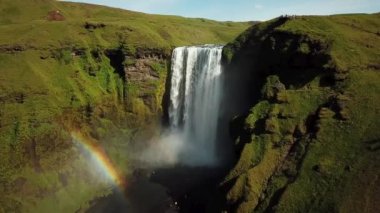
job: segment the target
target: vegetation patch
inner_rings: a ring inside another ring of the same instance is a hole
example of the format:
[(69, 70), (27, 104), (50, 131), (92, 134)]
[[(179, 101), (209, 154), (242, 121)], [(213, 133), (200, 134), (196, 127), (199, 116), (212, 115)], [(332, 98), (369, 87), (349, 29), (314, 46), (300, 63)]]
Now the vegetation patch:
[[(375, 28), (380, 26), (379, 14), (373, 15), (343, 15), (324, 17), (305, 16), (289, 18), (283, 17), (253, 26), (231, 43), (225, 47), (224, 52), (232, 85), (235, 74), (253, 79), (245, 82), (251, 98), (252, 107), (245, 117), (245, 122), (240, 122), (241, 128), (246, 130), (237, 135), (238, 145), (242, 143), (241, 138), (245, 138), (245, 145), (235, 166), (226, 178), (232, 181), (230, 191), (225, 195), (228, 202), (226, 208), (232, 211), (243, 212), (349, 212), (353, 209), (365, 208), (367, 212), (378, 212), (375, 193), (378, 187), (370, 188), (376, 182), (379, 172), (371, 172), (365, 168), (377, 168), (379, 164), (374, 158), (380, 136), (375, 126), (379, 125), (378, 94), (379, 87), (373, 83), (380, 77), (379, 73), (367, 66), (380, 58), (375, 52), (380, 50), (379, 41)], [(258, 158), (253, 146), (260, 137), (265, 147)], [(352, 193), (361, 191), (359, 188), (367, 191), (359, 198)], [(244, 81), (240, 81), (240, 88)]]

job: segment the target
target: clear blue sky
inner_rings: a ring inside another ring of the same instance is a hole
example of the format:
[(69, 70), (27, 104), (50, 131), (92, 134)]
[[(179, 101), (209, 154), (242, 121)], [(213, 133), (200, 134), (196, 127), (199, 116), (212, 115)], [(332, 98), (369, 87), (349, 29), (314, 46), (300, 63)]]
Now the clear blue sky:
[(283, 14), (306, 15), (323, 15), (345, 13), (369, 13), (380, 12), (380, 0), (70, 0), (68, 1), (83, 2), (104, 5), (132, 10), (144, 12), (148, 13), (177, 15), (189, 17), (200, 17), (218, 20), (247, 21), (250, 20), (267, 20)]

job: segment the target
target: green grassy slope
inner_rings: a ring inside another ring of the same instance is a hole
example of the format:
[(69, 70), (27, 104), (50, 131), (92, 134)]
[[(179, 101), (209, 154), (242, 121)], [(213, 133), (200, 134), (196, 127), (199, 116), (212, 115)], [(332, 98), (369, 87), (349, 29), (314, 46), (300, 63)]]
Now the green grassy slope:
[(380, 206), (378, 202), (380, 166), (379, 156), (380, 134), (379, 129), (380, 107), (380, 87), (378, 83), (380, 79), (380, 14), (366, 15), (341, 15), (325, 17), (304, 16), (300, 17), (284, 17), (254, 26), (225, 48), (224, 56), (230, 67), (230, 75), (245, 75), (254, 80), (249, 81), (246, 90), (253, 106), (247, 116), (232, 121), (237, 150), (240, 154), (240, 159), (225, 180), (227, 208), (234, 212), (379, 212)]
[[(190, 19), (172, 16), (151, 15), (99, 6), (43, 0), (0, 0), (0, 193), (0, 212), (67, 212), (84, 211), (88, 206), (90, 200), (111, 192), (111, 187), (88, 159), (83, 157), (71, 138), (70, 131), (79, 131), (86, 137), (97, 140), (103, 146), (113, 162), (123, 173), (127, 173), (128, 157), (125, 153), (130, 143), (153, 134), (157, 129), (149, 124), (157, 121), (161, 113), (161, 102), (164, 91), (171, 50), (174, 46), (210, 43), (227, 43), (249, 26), (245, 23), (230, 23), (199, 19)], [(48, 21), (48, 12), (58, 10), (64, 17), (64, 21)]]
[[(219, 22), (203, 19), (194, 19), (172, 16), (152, 15), (93, 5), (42, 0), (26, 1), (18, 0), (12, 1), (6, 0), (2, 0), (0, 6), (0, 45), (14, 43), (40, 48), (60, 45), (65, 43), (76, 44), (98, 45), (116, 47), (122, 42), (139, 47), (160, 48), (170, 48), (174, 46), (210, 43), (219, 43), (223, 44), (231, 40), (249, 25), (246, 23)], [(65, 18), (63, 22), (53, 22), (45, 20), (49, 11), (53, 11), (58, 9)], [(94, 31), (90, 33), (83, 27), (86, 22), (95, 24), (104, 23), (105, 27)]]

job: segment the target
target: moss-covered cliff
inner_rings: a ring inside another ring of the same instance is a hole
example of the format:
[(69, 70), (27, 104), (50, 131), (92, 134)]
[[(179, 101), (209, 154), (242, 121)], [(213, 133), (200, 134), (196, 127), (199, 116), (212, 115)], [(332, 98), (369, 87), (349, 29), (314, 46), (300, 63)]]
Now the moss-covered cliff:
[(380, 190), (379, 184), (380, 166), (379, 152), (380, 142), (379, 122), (380, 114), (380, 72), (380, 14), (371, 15), (344, 15), (324, 17), (303, 16), (299, 17), (283, 17), (254, 26), (224, 48), (224, 57), (227, 64), (227, 79), (230, 95), (229, 101), (234, 100), (236, 104), (231, 113), (240, 112), (231, 123), (231, 131), (239, 158), (236, 164), (221, 184), (225, 192), (225, 209), (234, 212), (378, 212), (380, 208), (378, 194)]
[(111, 185), (105, 184), (87, 160), (72, 141), (70, 131), (79, 131), (83, 136), (99, 143), (119, 170), (127, 173), (128, 157), (125, 153), (129, 144), (141, 138), (146, 138), (158, 130), (154, 125), (159, 122), (162, 112), (161, 102), (164, 91), (171, 50), (174, 46), (209, 43), (227, 43), (248, 27), (248, 23), (217, 22), (203, 19), (187, 19), (183, 17), (151, 15), (99, 6), (43, 0), (24, 1), (18, 0), (0, 0), (0, 193), (0, 212), (72, 212), (87, 209), (90, 200), (111, 192)]

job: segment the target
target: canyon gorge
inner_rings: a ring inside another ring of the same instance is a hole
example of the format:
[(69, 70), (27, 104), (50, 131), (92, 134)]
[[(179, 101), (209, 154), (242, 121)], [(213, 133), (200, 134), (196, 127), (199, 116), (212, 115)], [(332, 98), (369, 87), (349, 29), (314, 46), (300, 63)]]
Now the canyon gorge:
[(378, 130), (380, 118), (380, 63), (380, 14), (357, 14), (322, 16), (281, 16), (265, 22), (221, 22), (205, 19), (153, 15), (93, 5), (46, 0), (34, 0), (29, 2), (4, 0), (0, 7), (0, 212), (259, 212), (379, 212), (380, 134)]

